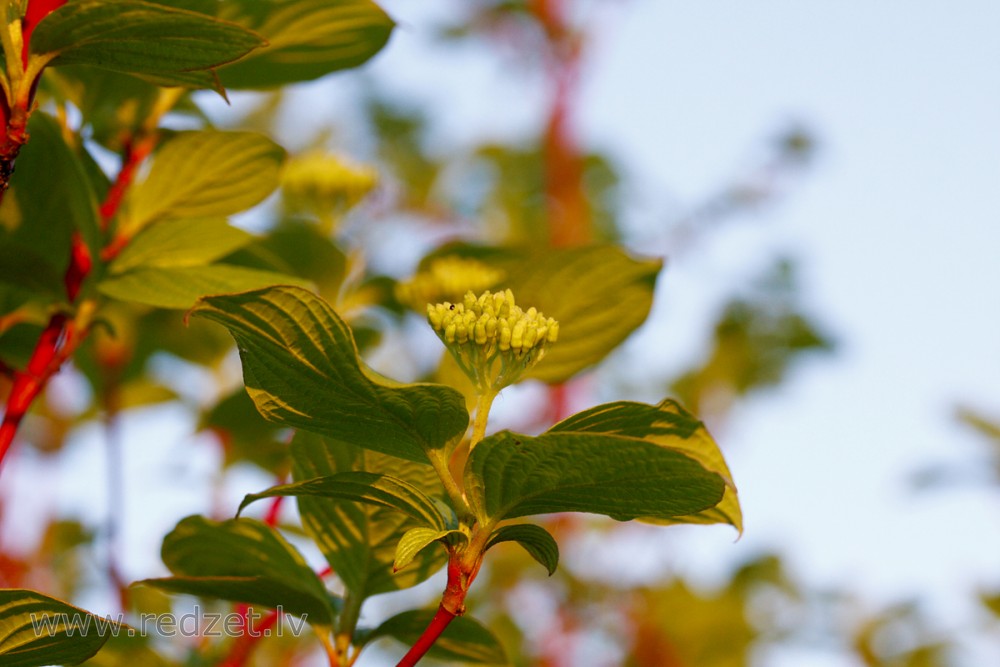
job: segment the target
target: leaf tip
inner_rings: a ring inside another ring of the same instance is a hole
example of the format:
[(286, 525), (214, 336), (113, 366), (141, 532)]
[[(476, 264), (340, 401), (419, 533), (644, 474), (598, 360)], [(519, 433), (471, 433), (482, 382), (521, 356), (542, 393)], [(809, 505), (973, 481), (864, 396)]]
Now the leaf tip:
[(234, 518), (237, 519), (241, 518), (241, 514), (244, 509), (258, 498), (252, 494), (247, 494), (241, 502), (238, 508)]

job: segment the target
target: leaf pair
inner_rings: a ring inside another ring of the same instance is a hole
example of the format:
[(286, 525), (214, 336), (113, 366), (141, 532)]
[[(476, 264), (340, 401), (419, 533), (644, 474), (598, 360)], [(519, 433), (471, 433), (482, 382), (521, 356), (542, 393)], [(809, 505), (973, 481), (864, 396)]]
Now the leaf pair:
[[(489, 525), (521, 516), (567, 511), (592, 512), (623, 520), (641, 518), (664, 522), (726, 522), (740, 528), (739, 507), (722, 455), (702, 425), (672, 401), (655, 406), (624, 402), (600, 406), (576, 415), (535, 438), (503, 431), (480, 442), (469, 457), (464, 476), (465, 492), (479, 522)], [(445, 386), (429, 384), (400, 385), (375, 376), (361, 364), (348, 327), (325, 302), (304, 289), (280, 286), (242, 294), (207, 297), (191, 312), (227, 326), (241, 350), (246, 388), (265, 417), (280, 423), (325, 435), (337, 441), (418, 462), (427, 462), (428, 451), (445, 449), (463, 435), (469, 421), (459, 393)], [(444, 531), (449, 526), (426, 522), (423, 527)]]
[[(315, 481), (281, 486), (245, 499), (244, 505), (257, 498), (279, 495), (297, 495), (303, 524), (351, 595), (362, 601), (369, 596), (417, 585), (444, 564), (444, 551), (427, 549), (415, 554), (413, 564), (397, 574), (392, 568), (397, 543), (406, 530), (428, 521), (440, 526), (455, 520), (427, 495), (440, 485), (431, 467), (395, 460), (394, 470), (420, 486), (365, 471), (365, 466), (386, 468), (391, 458), (305, 433), (299, 433), (292, 444), (295, 478)], [(336, 626), (341, 600), (330, 599), (318, 578), (277, 531), (249, 518), (216, 523), (199, 517), (187, 517), (164, 540), (162, 558), (175, 576), (138, 582), (168, 591), (261, 605), (299, 615), (323, 632), (325, 627)], [(503, 648), (490, 631), (469, 617), (454, 622), (431, 655), (441, 659), (483, 664), (507, 664)], [(433, 611), (408, 611), (393, 617), (373, 629), (357, 631), (354, 644), (360, 648), (386, 636), (411, 644), (420, 634)], [(322, 476), (332, 482), (319, 489), (314, 478)]]

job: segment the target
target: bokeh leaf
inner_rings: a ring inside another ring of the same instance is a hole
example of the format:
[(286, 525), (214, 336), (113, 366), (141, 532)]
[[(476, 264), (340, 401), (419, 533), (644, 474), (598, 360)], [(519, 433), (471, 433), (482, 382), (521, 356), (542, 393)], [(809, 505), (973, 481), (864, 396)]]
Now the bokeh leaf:
[(262, 135), (250, 132), (199, 131), (179, 133), (156, 153), (147, 178), (133, 187), (129, 198), (126, 225), (133, 232), (159, 219), (225, 216), (240, 212), (262, 201), (278, 186), (279, 170), (286, 154), (281, 147)]
[(259, 256), (256, 264), (265, 269), (268, 265), (308, 280), (315, 285), (320, 296), (333, 304), (336, 300), (346, 273), (347, 259), (344, 253), (330, 238), (320, 232), (317, 225), (300, 222), (285, 221), (267, 235), (246, 248), (241, 254), (255, 254)]
[(230, 225), (225, 219), (182, 219), (166, 221), (146, 228), (133, 239), (110, 265), (109, 270), (112, 274), (118, 274), (133, 268), (202, 266), (222, 257), (253, 241), (254, 237), (248, 233)]
[(0, 589), (0, 662), (6, 667), (40, 667), (53, 664), (77, 664), (97, 653), (111, 634), (121, 630), (114, 621), (98, 617), (84, 610), (31, 590), (17, 589)]
[(239, 292), (276, 284), (303, 283), (296, 278), (283, 274), (224, 264), (207, 266), (181, 267), (158, 267), (137, 269), (106, 278), (98, 286), (99, 291), (109, 297), (125, 301), (172, 309), (189, 309), (201, 296)]
[(281, 606), (288, 613), (306, 618), (310, 624), (329, 625), (333, 617), (329, 594), (322, 582), (296, 550), (274, 529), (258, 521), (243, 519), (215, 522), (196, 515), (183, 519), (164, 539), (161, 554), (164, 562), (175, 576), (170, 578), (148, 579), (137, 583), (175, 592), (273, 607)]
[(306, 289), (279, 286), (244, 293), (203, 298), (191, 312), (228, 327), (240, 349), (246, 387), (261, 413), (272, 421), (318, 433), (357, 446), (413, 461), (428, 463), (427, 451), (440, 449), (462, 437), (469, 423), (462, 394), (446, 386), (423, 383), (405, 385), (380, 377), (365, 367), (359, 359), (351, 331), (327, 303)]
[(440, 249), (425, 258), (419, 271), (426, 271), (436, 262), (449, 257), (470, 258), (497, 271), (500, 278), (491, 284), (461, 286), (432, 295), (435, 301), (460, 301), (467, 288), (477, 292), (485, 288), (500, 289), (510, 288), (523, 308), (534, 307), (560, 323), (559, 341), (547, 351), (545, 358), (525, 376), (551, 383), (561, 382), (600, 361), (644, 322), (651, 308), (656, 279), (662, 265), (661, 260), (633, 258), (617, 247), (607, 245), (527, 251), (512, 249), (497, 250), (465, 245), (451, 245)]
[(559, 341), (550, 348), (544, 359), (527, 376), (551, 383), (560, 382), (599, 362), (645, 321), (651, 308), (656, 279), (662, 266), (661, 260), (635, 259), (616, 247), (608, 245), (555, 250), (533, 255), (510, 274), (508, 282), (519, 302), (537, 308), (560, 323)]
[(47, 263), (34, 271), (48, 276), (54, 274), (60, 278), (68, 263), (71, 238), (74, 231), (78, 232), (94, 254), (99, 250), (99, 228), (96, 198), (80, 159), (66, 143), (60, 125), (43, 111), (32, 114), (28, 129), (32, 139), (19, 154), (16, 170), (11, 179), (11, 197), (5, 197), (0, 212), (0, 247), (12, 244), (43, 259)]
[[(468, 616), (459, 616), (453, 619), (428, 652), (428, 657), (453, 663), (489, 664), (493, 665), (508, 664), (506, 652), (500, 642), (490, 630), (474, 619)], [(409, 646), (414, 644), (426, 628), (435, 614), (434, 610), (411, 610), (396, 615), (387, 620), (369, 634), (365, 641), (370, 642), (383, 637), (391, 637)]]
[(241, 461), (250, 461), (269, 471), (284, 474), (288, 467), (289, 448), (280, 426), (264, 420), (251, 401), (244, 388), (241, 386), (222, 398), (199, 419), (199, 429), (211, 430), (219, 439), (225, 452), (225, 464), (229, 465)]

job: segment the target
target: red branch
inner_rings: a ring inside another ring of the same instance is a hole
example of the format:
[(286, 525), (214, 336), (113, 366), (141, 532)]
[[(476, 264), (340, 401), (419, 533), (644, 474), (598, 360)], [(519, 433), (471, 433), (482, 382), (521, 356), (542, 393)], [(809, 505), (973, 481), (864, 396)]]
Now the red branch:
[(27, 367), (24, 371), (15, 371), (5, 413), (0, 426), (0, 464), (8, 450), (20, 423), (31, 404), (40, 392), (53, 372), (52, 367), (62, 362), (56, 359), (60, 340), (63, 336), (66, 325), (66, 316), (60, 313), (52, 316), (47, 326), (41, 335)]
[(458, 552), (451, 552), (447, 569), (448, 575), (446, 587), (439, 608), (427, 627), (396, 667), (412, 667), (426, 654), (455, 617), (465, 613), (464, 603), (469, 587), (476, 576), (482, 561), (482, 552), (474, 563), (466, 563)]
[(280, 514), (285, 498), (284, 496), (276, 496), (271, 501), (271, 503), (263, 519), (264, 523), (269, 526), (273, 527), (277, 525)]
[[(6, 191), (14, 169), (14, 162), (22, 147), (28, 138), (27, 124), (41, 72), (32, 81), (22, 80), (9, 71), (12, 83), (17, 82), (16, 88), (8, 91), (12, 99), (2, 99), (0, 105), (0, 200)], [(50, 13), (64, 4), (67, 0), (29, 0), (21, 25), (22, 41), (22, 67), (27, 68), (30, 53), (30, 39), (36, 25)]]
[(427, 652), (451, 622), (457, 616), (441, 605), (430, 623), (418, 640), (410, 649), (397, 665), (397, 667), (413, 667)]
[[(45, 387), (50, 379), (73, 354), (77, 346), (89, 332), (85, 329), (78, 330), (77, 324), (62, 312), (52, 316), (36, 345), (27, 369), (13, 372), (12, 385), (3, 419), (0, 423), (0, 467), (22, 420), (33, 402)], [(150, 133), (126, 150), (121, 170), (100, 208), (102, 217), (102, 229), (106, 229), (111, 218), (117, 210), (122, 198), (130, 185), (137, 166), (152, 150), (156, 142), (156, 133)], [(89, 248), (78, 233), (73, 233), (69, 263), (63, 278), (68, 302), (74, 303), (93, 267), (93, 261)], [(130, 239), (125, 238), (113, 252), (108, 252), (114, 242), (102, 251), (101, 258), (106, 261), (122, 249)], [(3, 152), (0, 146), (0, 168), (3, 168)]]
[(555, 246), (579, 245), (591, 241), (591, 228), (589, 210), (583, 187), (583, 174), (584, 162), (574, 138), (571, 125), (573, 104), (576, 98), (583, 42), (569, 22), (564, 0), (532, 0), (529, 7), (544, 30), (548, 43), (549, 76), (554, 92), (543, 140), (546, 199), (551, 243)]
[(100, 208), (102, 229), (106, 229), (119, 207), (125, 194), (133, 181), (136, 169), (156, 146), (158, 135), (154, 132), (142, 135), (137, 141), (127, 141), (124, 148), (122, 165), (114, 183), (110, 187)]
[(243, 634), (236, 638), (227, 656), (219, 663), (217, 667), (242, 667), (249, 658), (253, 649), (266, 632), (276, 625), (279, 615), (277, 611), (272, 611), (261, 619), (259, 623), (251, 628), (250, 623), (249, 606), (241, 605), (242, 609), (243, 629)]

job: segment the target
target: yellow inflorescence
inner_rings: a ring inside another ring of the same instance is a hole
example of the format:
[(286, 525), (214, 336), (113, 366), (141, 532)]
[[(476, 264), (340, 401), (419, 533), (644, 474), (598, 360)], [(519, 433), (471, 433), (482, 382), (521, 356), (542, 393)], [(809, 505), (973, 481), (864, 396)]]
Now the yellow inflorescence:
[(547, 345), (557, 342), (560, 325), (552, 318), (547, 318), (533, 307), (525, 311), (516, 304), (512, 293), (509, 289), (503, 292), (492, 293), (487, 291), (477, 298), (471, 291), (467, 293), (462, 303), (443, 303), (427, 305), (428, 321), (464, 370), (479, 388), (497, 390), (514, 382), (520, 375), (543, 358)]
[(466, 290), (477, 292), (497, 283), (505, 277), (503, 270), (488, 265), (475, 259), (455, 256), (445, 256), (433, 260), (410, 280), (397, 286), (396, 293), (399, 301), (418, 310), (422, 309), (424, 305), (462, 294)]
[(320, 152), (312, 152), (295, 157), (287, 162), (282, 177), (283, 186), (286, 196), (294, 207), (300, 207), (346, 211), (363, 199), (376, 185), (378, 180), (377, 172), (371, 167), (352, 164), (343, 158)]

